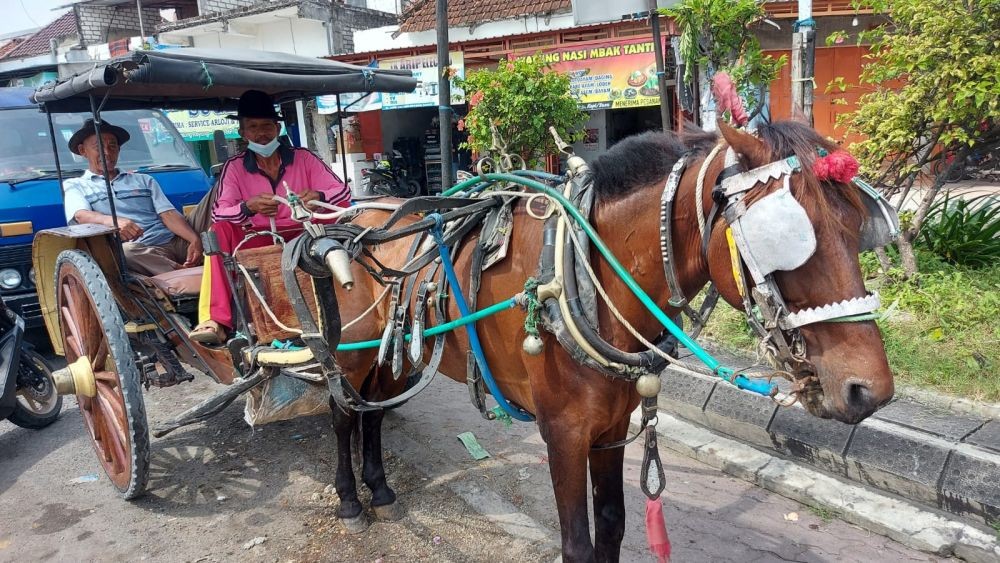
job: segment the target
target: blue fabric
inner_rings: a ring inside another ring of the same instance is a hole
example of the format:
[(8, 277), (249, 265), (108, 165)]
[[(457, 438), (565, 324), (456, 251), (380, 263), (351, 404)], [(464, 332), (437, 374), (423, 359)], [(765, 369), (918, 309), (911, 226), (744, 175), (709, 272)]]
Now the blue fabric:
[[(136, 242), (146, 245), (165, 245), (175, 236), (163, 223), (160, 214), (176, 209), (166, 197), (155, 179), (148, 175), (140, 173), (121, 172), (111, 183), (115, 198), (115, 204), (117, 215), (135, 221), (145, 232)], [(69, 179), (64, 182), (64, 207), (67, 223), (75, 225), (74, 215), (81, 210), (90, 210), (111, 216), (111, 211), (104, 177), (87, 170), (81, 177)]]

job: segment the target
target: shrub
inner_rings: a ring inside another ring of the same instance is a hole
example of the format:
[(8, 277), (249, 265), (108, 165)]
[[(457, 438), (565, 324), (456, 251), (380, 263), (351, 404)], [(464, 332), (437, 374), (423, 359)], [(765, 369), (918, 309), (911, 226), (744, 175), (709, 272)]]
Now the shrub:
[(950, 194), (933, 204), (924, 227), (921, 231), (917, 243), (951, 264), (979, 268), (991, 266), (1000, 263), (1000, 201), (995, 196), (987, 195), (969, 199), (952, 199)]

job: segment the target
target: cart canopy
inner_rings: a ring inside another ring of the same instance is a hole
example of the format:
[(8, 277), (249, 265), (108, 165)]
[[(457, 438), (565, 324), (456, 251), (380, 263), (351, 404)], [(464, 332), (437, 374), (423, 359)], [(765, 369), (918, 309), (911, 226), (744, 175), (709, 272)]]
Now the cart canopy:
[(262, 90), (273, 96), (277, 103), (330, 94), (380, 92), (412, 92), (418, 83), (409, 70), (385, 70), (357, 66), (335, 61), (274, 52), (239, 49), (178, 48), (163, 50), (137, 51), (101, 64), (84, 72), (37, 89), (31, 98), (53, 112), (89, 111), (91, 95), (99, 103), (108, 96), (101, 110), (145, 108), (230, 110), (235, 108), (239, 96), (248, 89)]

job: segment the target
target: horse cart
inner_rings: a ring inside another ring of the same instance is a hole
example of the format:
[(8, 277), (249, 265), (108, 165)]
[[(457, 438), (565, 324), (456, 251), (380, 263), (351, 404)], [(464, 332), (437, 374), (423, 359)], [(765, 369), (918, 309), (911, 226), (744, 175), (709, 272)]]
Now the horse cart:
[[(188, 268), (149, 278), (129, 272), (125, 267), (120, 238), (114, 228), (84, 224), (38, 232), (34, 240), (33, 257), (45, 323), (56, 353), (66, 356), (68, 367), (57, 383), (60, 393), (77, 395), (88, 434), (107, 476), (127, 500), (143, 494), (149, 470), (149, 437), (142, 388), (170, 386), (193, 379), (192, 369), (228, 387), (154, 432), (157, 436), (217, 413), (239, 395), (280, 372), (313, 381), (307, 352), (273, 348), (270, 341), (284, 335), (268, 316), (257, 322), (243, 318), (243, 324), (257, 330), (246, 330), (227, 347), (211, 349), (187, 338), (196, 316), (202, 268)], [(412, 91), (416, 83), (409, 72), (385, 71), (284, 54), (253, 51), (182, 49), (133, 53), (34, 93), (46, 112), (91, 111), (99, 124), (102, 110), (144, 108), (233, 110), (239, 96), (248, 89), (265, 90), (279, 103), (327, 94)], [(264, 307), (288, 321), (287, 293), (280, 290), (280, 248), (277, 252), (249, 250), (241, 257), (241, 266), (256, 277), (258, 295), (247, 315), (260, 315)], [(241, 303), (251, 290), (239, 284)], [(278, 280), (278, 286), (268, 285), (268, 280)]]
[[(235, 291), (236, 333), (223, 348), (206, 348), (186, 338), (195, 274), (148, 278), (126, 274), (115, 229), (83, 226), (40, 232), (33, 248), (40, 298), (55, 349), (68, 357), (69, 373), (59, 381), (60, 391), (77, 394), (91, 440), (108, 475), (127, 499), (141, 494), (148, 469), (149, 440), (140, 388), (175, 384), (191, 378), (187, 365), (229, 386), (153, 431), (154, 437), (216, 414), (242, 393), (281, 376), (326, 385), (337, 443), (337, 516), (350, 532), (367, 526), (352, 463), (352, 439), (361, 433), (361, 473), (375, 517), (400, 517), (396, 496), (386, 481), (380, 440), (383, 412), (415, 397), (439, 373), (468, 386), (471, 404), (487, 419), (535, 421), (546, 444), (559, 517), (564, 560), (616, 559), (624, 532), (623, 445), (645, 435), (641, 485), (648, 497), (646, 523), (663, 528), (656, 508), (665, 477), (656, 447), (656, 398), (660, 391), (659, 374), (667, 365), (711, 376), (789, 404), (798, 400), (811, 414), (852, 423), (865, 418), (893, 396), (892, 378), (876, 323), (878, 296), (865, 290), (858, 263), (859, 251), (886, 244), (898, 230), (898, 219), (884, 200), (853, 177), (857, 162), (806, 125), (789, 123), (764, 124), (753, 134), (720, 123), (717, 132), (685, 136), (645, 135), (623, 141), (590, 165), (555, 137), (568, 158), (565, 177), (525, 169), (517, 155), (497, 154), (477, 167), (477, 173), (436, 197), (368, 200), (331, 214), (291, 197), (282, 202), (303, 225), (303, 234), (282, 245), (224, 256)], [(267, 91), (280, 100), (345, 91), (401, 91), (414, 88), (412, 76), (264, 52), (242, 57), (189, 49), (132, 55), (35, 93), (47, 110), (141, 106), (221, 109), (250, 87)], [(755, 374), (724, 367), (673, 321), (685, 313), (698, 331), (718, 297), (742, 311), (777, 370)], [(641, 405), (641, 429), (629, 438), (630, 414)], [(679, 345), (698, 357), (699, 365), (677, 360)], [(791, 381), (783, 394), (766, 377), (776, 374)], [(706, 285), (712, 287), (698, 310), (689, 302)], [(588, 493), (593, 495), (594, 534), (591, 538)]]

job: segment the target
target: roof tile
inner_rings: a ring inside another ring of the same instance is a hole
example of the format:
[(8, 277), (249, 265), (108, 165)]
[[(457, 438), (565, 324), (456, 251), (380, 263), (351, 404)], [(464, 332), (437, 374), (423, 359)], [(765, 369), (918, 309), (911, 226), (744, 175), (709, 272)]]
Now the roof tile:
[[(509, 19), (529, 15), (563, 12), (571, 10), (571, 0), (449, 0), (448, 5), (448, 18), (449, 26), (463, 26), (473, 23), (482, 23)], [(416, 32), (436, 28), (436, 2), (432, 0), (417, 0), (401, 17), (400, 32)]]
[(18, 46), (1, 57), (7, 59), (29, 57), (47, 53), (50, 49), (50, 39), (59, 39), (78, 34), (77, 23), (74, 12), (70, 10), (23, 41)]

